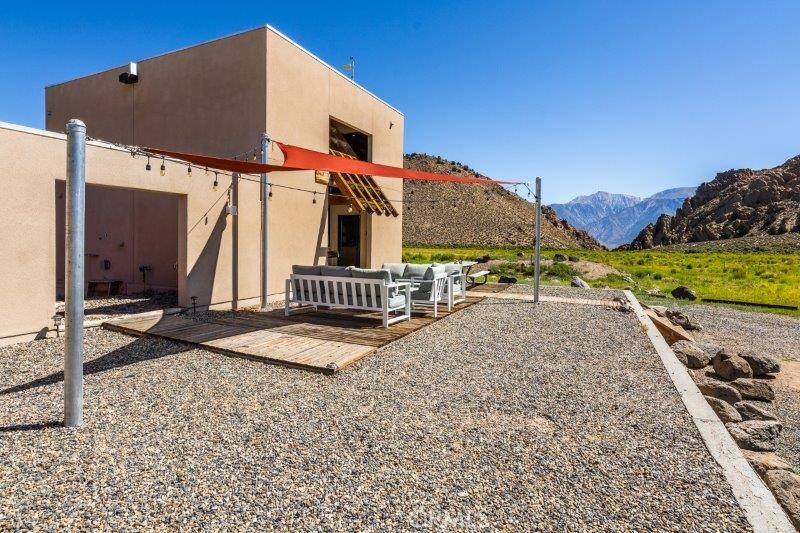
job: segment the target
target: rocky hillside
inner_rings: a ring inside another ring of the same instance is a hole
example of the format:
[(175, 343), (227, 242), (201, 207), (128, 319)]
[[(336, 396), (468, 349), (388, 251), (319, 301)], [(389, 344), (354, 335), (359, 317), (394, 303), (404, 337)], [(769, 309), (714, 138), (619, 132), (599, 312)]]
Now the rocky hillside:
[[(404, 244), (444, 246), (448, 245), (511, 246), (529, 246), (533, 242), (534, 228), (534, 205), (524, 198), (500, 186), (408, 180), (404, 181), (403, 227)], [(545, 206), (543, 210), (543, 246), (551, 248), (572, 248), (601, 249), (601, 245), (586, 232), (575, 228), (558, 217), (553, 210)], [(454, 175), (485, 177), (464, 164), (425, 154), (415, 154), (404, 156), (404, 166), (408, 168)], [(527, 194), (526, 190), (519, 193), (523, 196)]]
[(800, 231), (800, 155), (775, 168), (761, 170), (741, 169), (720, 173), (711, 181), (699, 186), (694, 196), (687, 199), (674, 215), (663, 214), (656, 222), (645, 227), (627, 248), (642, 249), (658, 246), (726, 239), (749, 236), (780, 235)]

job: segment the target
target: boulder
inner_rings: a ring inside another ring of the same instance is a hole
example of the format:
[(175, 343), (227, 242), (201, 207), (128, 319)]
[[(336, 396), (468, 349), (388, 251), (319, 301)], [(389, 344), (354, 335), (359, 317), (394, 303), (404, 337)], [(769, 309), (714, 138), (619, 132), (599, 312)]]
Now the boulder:
[(763, 479), (774, 495), (776, 499), (784, 509), (796, 528), (800, 529), (800, 476), (788, 470), (776, 470), (768, 470)]
[(734, 406), (741, 415), (744, 420), (777, 420), (777, 416), (773, 413), (760, 405), (753, 402), (743, 401), (735, 404)]
[(690, 368), (697, 369), (704, 367), (711, 363), (711, 358), (695, 343), (683, 340), (679, 340), (672, 345), (671, 348), (680, 361), (686, 366)]
[(679, 299), (696, 300), (697, 296), (693, 290), (686, 286), (681, 285), (677, 287), (671, 292), (672, 296)]
[(712, 358), (723, 349), (723, 347), (713, 343), (705, 342), (698, 342), (697, 345), (699, 347), (708, 355), (710, 359)]
[(723, 349), (715, 355), (712, 361), (714, 370), (719, 376), (728, 381), (732, 381), (739, 378), (752, 378), (752, 371), (748, 363), (742, 358), (725, 349)]
[(765, 475), (769, 470), (785, 470), (794, 471), (793, 466), (787, 461), (773, 452), (759, 452), (748, 450), (741, 451), (745, 457), (750, 463), (759, 475), (763, 479)]
[(763, 401), (774, 401), (775, 395), (771, 385), (764, 381), (751, 378), (740, 378), (730, 382), (730, 385), (738, 390), (744, 399), (751, 399)]
[(586, 289), (590, 288), (588, 284), (578, 276), (573, 276), (571, 279), (571, 286), (574, 287), (582, 288)]
[(734, 422), (742, 422), (742, 417), (736, 408), (727, 402), (710, 396), (704, 396), (706, 400), (723, 423)]
[(739, 355), (746, 360), (752, 370), (754, 377), (763, 376), (780, 372), (780, 363), (773, 357), (753, 352), (746, 352)]
[(672, 310), (667, 310), (665, 313), (666, 317), (674, 324), (682, 327), (688, 331), (693, 330), (701, 331), (704, 328), (700, 324), (691, 320), (688, 316), (681, 312)]
[(740, 448), (756, 451), (775, 451), (775, 441), (782, 431), (782, 424), (777, 421), (750, 420), (736, 423), (727, 423), (726, 426), (729, 432)]
[(724, 401), (732, 405), (734, 405), (742, 400), (741, 395), (738, 390), (724, 383), (711, 379), (707, 379), (697, 384), (697, 385), (701, 393), (706, 396), (710, 396)]

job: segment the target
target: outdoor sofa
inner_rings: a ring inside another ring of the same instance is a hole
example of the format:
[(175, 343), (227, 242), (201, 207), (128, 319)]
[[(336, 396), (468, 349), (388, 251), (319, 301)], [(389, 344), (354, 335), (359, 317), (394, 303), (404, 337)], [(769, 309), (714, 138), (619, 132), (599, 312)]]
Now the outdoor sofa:
[(383, 328), (403, 320), (409, 320), (411, 312), (411, 300), (410, 295), (412, 286), (410, 282), (393, 282), (390, 273), (386, 270), (331, 266), (311, 266), (293, 265), (291, 277), (286, 280), (285, 297), (285, 315), (289, 316), (293, 310), (291, 304), (297, 304), (301, 307), (318, 307), (381, 311)]
[(404, 320), (409, 320), (412, 308), (432, 307), (434, 316), (438, 316), (439, 304), (446, 304), (449, 311), (457, 303), (466, 300), (466, 286), (464, 276), (459, 265), (453, 264), (448, 265), (399, 263), (386, 263), (382, 269), (366, 269), (351, 267), (294, 265), (285, 286), (285, 315), (289, 316), (294, 309), (311, 307), (315, 309), (321, 307), (378, 311), (383, 314), (383, 327)]

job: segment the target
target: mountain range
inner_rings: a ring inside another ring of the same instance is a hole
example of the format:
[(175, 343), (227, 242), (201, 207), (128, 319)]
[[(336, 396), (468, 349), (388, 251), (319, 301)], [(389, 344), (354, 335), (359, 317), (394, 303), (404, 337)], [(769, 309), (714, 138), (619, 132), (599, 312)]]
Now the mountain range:
[(686, 200), (675, 214), (665, 214), (644, 228), (628, 247), (632, 249), (643, 249), (659, 246), (743, 238), (754, 238), (768, 236), (782, 236), (800, 232), (800, 156), (797, 156), (776, 167), (762, 170), (740, 169), (718, 173), (714, 179), (699, 186), (695, 194)]
[(665, 190), (646, 198), (602, 191), (586, 196), (579, 196), (564, 204), (550, 204), (556, 214), (578, 228), (586, 231), (605, 246), (612, 248), (631, 242), (643, 228), (657, 220), (661, 214), (672, 213), (683, 204), (684, 200), (695, 193), (695, 187), (682, 187)]

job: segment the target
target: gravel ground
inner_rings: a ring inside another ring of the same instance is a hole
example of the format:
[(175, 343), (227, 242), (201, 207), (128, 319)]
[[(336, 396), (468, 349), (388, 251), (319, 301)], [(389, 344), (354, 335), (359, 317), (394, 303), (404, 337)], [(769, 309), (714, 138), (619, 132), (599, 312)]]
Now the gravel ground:
[[(616, 297), (624, 297), (624, 292), (620, 290), (610, 289), (584, 289), (566, 286), (540, 285), (540, 294), (549, 296), (593, 300), (611, 300)], [(518, 293), (533, 294), (533, 284), (516, 284), (508, 287), (505, 292)]]
[[(94, 297), (86, 298), (84, 307), (87, 320), (107, 319), (120, 316), (174, 307), (178, 306), (177, 292), (156, 292), (147, 294), (143, 293), (105, 297)], [(65, 309), (63, 300), (56, 303), (56, 312), (63, 313)]]
[(755, 350), (785, 360), (800, 360), (800, 319), (782, 315), (744, 311), (727, 307), (691, 304), (678, 307), (680, 310), (698, 321), (705, 329), (700, 332), (691, 332), (698, 341), (710, 342), (741, 351)]
[(0, 349), (0, 529), (21, 527), (68, 528), (301, 529), (334, 530), (420, 529), (665, 530), (746, 530), (750, 529), (719, 469), (706, 450), (653, 349), (634, 317), (600, 307), (545, 303), (534, 310), (533, 304), (493, 299), (468, 308), (404, 338), (333, 378), (195, 350), (168, 341), (132, 338), (102, 330), (87, 330), (86, 424), (76, 431), (53, 427), (61, 412), (61, 339), (51, 339)]

